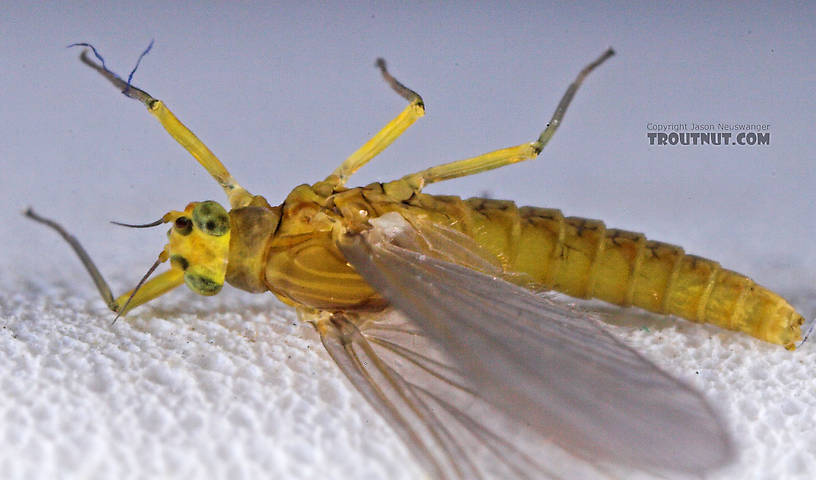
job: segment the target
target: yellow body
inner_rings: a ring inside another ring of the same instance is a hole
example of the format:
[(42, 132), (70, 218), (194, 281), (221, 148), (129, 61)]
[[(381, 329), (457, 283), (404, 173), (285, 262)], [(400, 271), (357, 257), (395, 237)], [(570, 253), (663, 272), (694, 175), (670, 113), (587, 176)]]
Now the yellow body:
[[(355, 272), (337, 246), (338, 237), (373, 228), (369, 220), (394, 211), (408, 221), (441, 226), (469, 238), (486, 262), (499, 268), (506, 279), (538, 291), (555, 290), (579, 298), (597, 298), (620, 306), (632, 306), (743, 332), (792, 349), (801, 338), (802, 317), (784, 299), (742, 275), (721, 268), (717, 262), (685, 254), (680, 247), (647, 240), (642, 234), (606, 228), (602, 221), (564, 217), (558, 210), (516, 206), (513, 202), (422, 194), (422, 188), (431, 183), (474, 174), (537, 157), (559, 126), (569, 103), (586, 76), (614, 53), (611, 48), (581, 71), (567, 90), (547, 126), (537, 140), (432, 167), (389, 182), (349, 189), (344, 185), (351, 175), (390, 145), (424, 113), (424, 100), (389, 74), (382, 59), (376, 62), (388, 84), (410, 104), (322, 181), (296, 187), (281, 205), (273, 208), (265, 199), (242, 188), (217, 157), (160, 101), (82, 55), (82, 59), (131, 97), (142, 102), (173, 138), (199, 162), (222, 187), (230, 203), (230, 212), (212, 201), (190, 203), (183, 211), (168, 212), (158, 223), (172, 223), (168, 243), (157, 262), (135, 289), (116, 299), (83, 248), (58, 225), (31, 212), (27, 215), (59, 231), (81, 258), (109, 307), (120, 315), (184, 283), (199, 295), (216, 295), (225, 281), (249, 292), (271, 291), (284, 301), (306, 312), (346, 312), (384, 309), (388, 302)], [(171, 269), (146, 282), (155, 267), (170, 259)], [(451, 250), (462, 249), (454, 243), (445, 247)]]
[[(161, 102), (108, 70), (98, 52), (89, 45), (101, 63), (91, 62), (86, 51), (80, 58), (132, 98), (141, 101), (174, 139), (189, 152), (226, 192), (230, 211), (213, 201), (194, 202), (139, 228), (170, 224), (167, 243), (136, 288), (116, 298), (81, 244), (58, 224), (28, 210), (27, 216), (56, 230), (76, 251), (109, 308), (120, 316), (184, 283), (198, 295), (217, 295), (225, 281), (248, 292), (272, 292), (315, 326), (327, 351), (347, 377), (405, 440), (434, 478), (478, 478), (503, 463), (505, 477), (550, 478), (550, 467), (538, 463), (538, 448), (552, 444), (576, 459), (647, 467), (649, 472), (673, 471), (698, 475), (730, 461), (731, 443), (713, 410), (696, 391), (670, 377), (576, 311), (563, 308), (506, 282), (538, 291), (555, 290), (579, 298), (595, 298), (737, 330), (792, 349), (800, 338), (803, 319), (785, 300), (742, 275), (721, 268), (716, 262), (685, 254), (680, 247), (646, 240), (643, 234), (607, 229), (601, 221), (564, 217), (559, 210), (517, 206), (511, 201), (426, 195), (421, 190), (430, 183), (470, 175), (537, 157), (559, 126), (571, 100), (587, 74), (615, 53), (610, 48), (580, 72), (560, 101), (545, 130), (534, 141), (427, 168), (392, 181), (354, 188), (344, 186), (351, 175), (390, 145), (424, 114), (424, 100), (389, 74), (382, 59), (376, 62), (388, 84), (410, 104), (319, 183), (297, 186), (278, 207), (242, 188), (218, 158)], [(157, 266), (167, 261), (169, 269), (150, 279)], [(404, 315), (380, 315), (390, 304)], [(529, 437), (510, 425), (532, 429)]]
[[(763, 340), (792, 348), (801, 337), (800, 327), (804, 319), (783, 298), (740, 274), (721, 268), (717, 262), (686, 254), (681, 247), (648, 240), (641, 234), (606, 228), (601, 221), (563, 216), (559, 210), (517, 206), (509, 201), (416, 194), (401, 199), (398, 193), (410, 191), (396, 182), (346, 190), (326, 196), (318, 193), (319, 187), (300, 186), (289, 195), (282, 209), (269, 207), (273, 217), (280, 216), (279, 225), (266, 238), (249, 259), (245, 250), (232, 249), (227, 276), (245, 278), (247, 268), (260, 280), (254, 289), (235, 281), (236, 286), (254, 291), (262, 284), (286, 302), (301, 308), (336, 311), (381, 309), (386, 303), (348, 264), (335, 245), (331, 231), (338, 222), (351, 231), (366, 230), (368, 220), (390, 212), (400, 213), (406, 218), (433, 222), (464, 233), (494, 257), (511, 280), (537, 290), (555, 290), (577, 298), (595, 298), (623, 306), (631, 306), (744, 332)], [(241, 213), (233, 212), (233, 242), (239, 243), (243, 232), (234, 226)], [(256, 239), (244, 243), (259, 245)]]

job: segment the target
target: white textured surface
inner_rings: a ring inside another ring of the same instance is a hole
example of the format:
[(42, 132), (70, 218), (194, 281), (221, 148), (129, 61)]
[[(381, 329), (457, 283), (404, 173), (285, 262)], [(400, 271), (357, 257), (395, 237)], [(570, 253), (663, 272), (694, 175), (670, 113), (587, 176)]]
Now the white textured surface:
[[(0, 296), (2, 323), (0, 350), (2, 373), (0, 466), (4, 478), (247, 478), (390, 478), (398, 465), (407, 462), (407, 453), (383, 424), (343, 382), (310, 327), (296, 323), (290, 313), (268, 298), (248, 299), (229, 294), (215, 305), (185, 297), (178, 306), (163, 302), (111, 327), (111, 316), (95, 302), (86, 301), (69, 292), (72, 288), (27, 284), (26, 292)], [(359, 459), (375, 459), (362, 466)]]
[[(134, 285), (161, 247), (164, 232), (127, 230), (105, 224), (106, 220), (149, 221), (192, 200), (223, 198), (218, 188), (137, 104), (125, 100), (62, 47), (76, 41), (96, 42), (112, 66), (124, 74), (151, 37), (158, 43), (136, 76), (136, 83), (167, 102), (249, 189), (277, 203), (296, 184), (321, 178), (404, 105), (382, 82), (372, 64), (377, 55), (387, 57), (394, 74), (424, 95), (429, 113), (395, 145), (359, 174), (358, 183), (387, 179), (438, 163), (525, 141), (537, 135), (566, 86), (581, 66), (612, 44), (619, 53), (586, 81), (560, 130), (541, 159), (430, 189), (468, 196), (482, 193), (607, 221), (608, 226), (637, 230), (716, 260), (786, 294), (809, 319), (816, 315), (816, 174), (813, 135), (813, 6), (729, 7), (658, 6), (623, 10), (599, 6), (549, 7), (536, 3), (476, 9), (433, 6), (357, 8), (171, 5), (141, 1), (132, 5), (18, 4), (5, 6), (1, 19), (0, 204), (0, 244), (0, 469), (7, 478), (358, 478), (419, 478), (405, 448), (342, 379), (312, 332), (272, 298), (227, 290), (216, 298), (201, 299), (182, 288), (114, 325), (75, 258), (55, 234), (25, 220), (17, 213), (29, 204), (64, 223), (80, 237), (118, 292)], [(710, 327), (628, 316), (617, 332), (668, 370), (698, 386), (722, 408), (739, 443), (740, 463), (715, 478), (809, 479), (816, 470), (816, 348), (812, 342), (795, 353)], [(771, 122), (772, 146), (656, 148), (647, 145), (645, 124), (650, 121)]]
[[(269, 297), (227, 292), (217, 299), (199, 299), (186, 292), (172, 295), (110, 327), (111, 316), (88, 288), (51, 282), (21, 280), (0, 292), (0, 357), (2, 394), (0, 398), (0, 465), (6, 478), (231, 478), (420, 478), (420, 473), (405, 448), (343, 379), (323, 350), (314, 331)], [(669, 371), (699, 387), (723, 412), (737, 441), (741, 457), (737, 466), (711, 478), (810, 478), (816, 466), (813, 450), (816, 438), (812, 422), (816, 415), (815, 349), (813, 342), (794, 353), (711, 327), (626, 314), (614, 331)]]

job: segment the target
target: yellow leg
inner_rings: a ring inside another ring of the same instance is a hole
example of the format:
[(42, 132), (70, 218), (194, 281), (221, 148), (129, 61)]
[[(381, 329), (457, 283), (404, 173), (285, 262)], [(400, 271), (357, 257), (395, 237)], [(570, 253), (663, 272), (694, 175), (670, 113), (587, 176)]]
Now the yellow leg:
[(155, 116), (171, 136), (183, 147), (208, 171), (224, 190), (232, 208), (248, 205), (253, 196), (239, 185), (216, 156), (184, 125), (177, 118), (161, 101), (154, 98), (146, 92), (129, 84), (103, 66), (94, 63), (88, 56), (88, 52), (84, 50), (80, 57), (82, 62), (94, 69), (109, 80), (127, 96), (143, 103), (151, 114)]
[(425, 114), (424, 103), (420, 95), (406, 87), (397, 80), (387, 71), (385, 62), (381, 57), (376, 63), (385, 79), (393, 89), (410, 103), (404, 110), (361, 147), (351, 155), (328, 177), (324, 181), (336, 186), (343, 186), (351, 175), (390, 145), (401, 135), (419, 118)]
[(117, 313), (117, 317), (126, 315), (129, 311), (138, 306), (146, 303), (158, 297), (184, 283), (184, 272), (179, 268), (171, 267), (170, 269), (160, 274), (154, 278), (142, 284), (137, 285), (134, 289), (122, 295), (115, 300), (115, 307), (111, 309)]
[(611, 47), (596, 60), (585, 67), (568, 88), (561, 100), (546, 128), (536, 141), (498, 150), (474, 157), (437, 166), (408, 175), (391, 183), (395, 189), (398, 182), (403, 185), (407, 184), (415, 191), (420, 191), (424, 186), (432, 183), (474, 174), (537, 157), (558, 128), (575, 93), (587, 75), (608, 58), (615, 54)]
[(66, 240), (78, 256), (93, 280), (100, 294), (107, 305), (112, 311), (117, 313), (116, 319), (132, 309), (153, 299), (182, 284), (184, 273), (181, 269), (174, 267), (149, 281), (145, 281), (160, 263), (166, 260), (166, 253), (160, 254), (159, 259), (151, 268), (134, 289), (115, 299), (109, 286), (81, 244), (60, 225), (52, 220), (39, 216), (30, 208), (24, 212), (26, 216), (55, 230)]

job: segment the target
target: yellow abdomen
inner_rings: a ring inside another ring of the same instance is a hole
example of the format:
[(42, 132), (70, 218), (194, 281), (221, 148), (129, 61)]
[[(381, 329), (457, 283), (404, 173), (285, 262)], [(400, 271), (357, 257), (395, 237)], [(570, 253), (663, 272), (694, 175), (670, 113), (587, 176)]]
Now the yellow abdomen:
[(528, 207), (516, 208), (512, 202), (479, 199), (464, 200), (470, 211), (471, 236), (486, 248), (499, 254), (508, 270), (526, 274), (536, 285), (580, 298), (597, 298), (620, 306), (635, 306), (654, 312), (679, 316), (692, 321), (709, 323), (728, 329), (744, 332), (763, 340), (792, 348), (801, 338), (802, 317), (782, 297), (755, 283), (748, 277), (723, 268), (716, 262), (684, 253), (682, 248), (669, 244), (648, 240), (642, 234), (606, 228), (602, 221), (563, 216), (559, 210)]

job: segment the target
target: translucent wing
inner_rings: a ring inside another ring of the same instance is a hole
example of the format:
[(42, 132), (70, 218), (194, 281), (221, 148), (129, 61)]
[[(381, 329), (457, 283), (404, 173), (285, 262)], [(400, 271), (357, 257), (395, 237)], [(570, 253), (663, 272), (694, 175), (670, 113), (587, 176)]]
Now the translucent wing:
[(395, 312), (361, 320), (341, 314), (336, 315), (319, 327), (324, 345), (341, 369), (358, 389), (402, 437), (433, 478), (460, 478), (467, 479), (500, 478), (536, 479), (545, 478), (599, 478), (603, 474), (584, 462), (577, 462), (551, 441), (543, 441), (539, 435), (481, 398), (447, 355), (417, 328), (413, 321)]
[[(433, 248), (422, 247), (429, 239), (402, 220), (360, 235), (341, 236), (337, 243), (348, 260), (362, 276), (415, 324), (416, 328), (447, 355), (462, 391), (470, 392), (483, 405), (533, 432), (533, 445), (555, 443), (573, 455), (596, 462), (628, 465), (647, 470), (697, 473), (726, 464), (732, 456), (732, 446), (720, 420), (699, 393), (660, 370), (645, 358), (607, 334), (597, 322), (577, 311), (561, 306), (508, 282), (432, 256)], [(354, 383), (370, 382), (378, 395), (386, 385), (409, 393), (400, 395), (402, 405), (385, 395), (373, 401), (393, 424), (400, 424), (404, 437), (416, 436), (414, 445), (446, 444), (438, 438), (451, 430), (426, 424), (440, 419), (427, 414), (438, 412), (440, 407), (428, 407), (412, 387), (415, 378), (403, 378), (366, 343), (352, 341), (345, 349), (359, 347), (369, 364), (360, 364), (359, 357), (349, 362), (332, 353), (348, 376), (364, 376)], [(460, 409), (446, 417), (461, 427), (475, 418), (478, 425), (467, 431), (479, 430), (484, 424), (501, 425), (502, 418), (481, 419)], [(456, 437), (448, 433), (450, 445), (446, 454), (456, 457)], [(491, 430), (503, 440), (516, 433), (499, 428)], [(387, 375), (371, 376), (372, 365)]]

